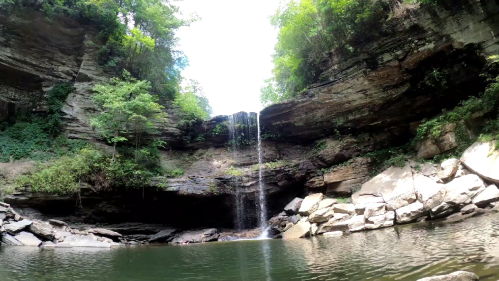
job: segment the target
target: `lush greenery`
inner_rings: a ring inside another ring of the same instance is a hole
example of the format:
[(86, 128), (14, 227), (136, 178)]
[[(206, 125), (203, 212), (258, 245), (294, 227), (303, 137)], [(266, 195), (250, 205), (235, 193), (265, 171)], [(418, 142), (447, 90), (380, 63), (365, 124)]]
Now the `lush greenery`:
[(71, 154), (85, 146), (85, 142), (80, 140), (69, 140), (64, 136), (60, 135), (62, 124), (60, 113), (64, 102), (73, 88), (68, 84), (59, 84), (48, 91), (48, 114), (38, 116), (29, 112), (20, 113), (17, 117), (0, 124), (0, 162), (8, 162), (11, 160), (27, 159), (40, 160), (46, 160), (66, 154)]
[(266, 81), (266, 85), (262, 87), (261, 102), (266, 105), (288, 99), (297, 95), (309, 85), (318, 81), (322, 71), (321, 64), (329, 59), (331, 50), (336, 49), (349, 53), (355, 52), (352, 42), (359, 37), (367, 37), (376, 32), (375, 27), (383, 17), (381, 1), (361, 0), (291, 0), (278, 10), (271, 19), (272, 25), (279, 29), (278, 42), (275, 48), (273, 77)]
[(67, 194), (71, 195), (79, 192), (84, 183), (91, 183), (96, 190), (110, 190), (120, 188), (137, 188), (145, 186), (153, 173), (145, 167), (132, 160), (124, 158), (120, 156), (114, 158), (103, 153), (99, 150), (90, 146), (88, 146), (73, 155), (65, 155), (47, 163), (39, 164), (36, 170), (28, 175), (19, 177), (15, 182), (18, 187), (30, 186), (33, 191), (58, 194)]
[(379, 33), (382, 26), (396, 9), (406, 4), (434, 4), (440, 0), (387, 0), (383, 1), (365, 0), (291, 0), (284, 3), (271, 18), (271, 23), (275, 28), (279, 29), (278, 42), (275, 47), (273, 76), (265, 81), (264, 85), (261, 89), (261, 102), (265, 105), (281, 102), (299, 95), (310, 85), (321, 81), (320, 75), (333, 62), (334, 58), (340, 56), (357, 55), (356, 42), (368, 40)]
[(142, 151), (138, 149), (147, 141), (143, 139), (143, 135), (155, 133), (157, 130), (155, 124), (165, 117), (165, 114), (161, 112), (162, 106), (157, 103), (158, 98), (147, 91), (151, 88), (149, 81), (140, 81), (132, 78), (128, 72), (124, 70), (123, 75), (123, 79), (117, 78), (112, 78), (109, 84), (95, 85), (93, 99), (100, 110), (99, 114), (91, 119), (92, 126), (96, 127), (102, 136), (115, 146), (119, 143), (129, 141), (128, 136), (133, 135), (133, 142), (136, 152)]
[(190, 82), (183, 88), (181, 93), (177, 95), (174, 101), (174, 104), (180, 107), (188, 115), (183, 119), (192, 120), (199, 119), (204, 120), (208, 119), (213, 112), (208, 100), (204, 94), (203, 90), (199, 83), (194, 80), (190, 80)]

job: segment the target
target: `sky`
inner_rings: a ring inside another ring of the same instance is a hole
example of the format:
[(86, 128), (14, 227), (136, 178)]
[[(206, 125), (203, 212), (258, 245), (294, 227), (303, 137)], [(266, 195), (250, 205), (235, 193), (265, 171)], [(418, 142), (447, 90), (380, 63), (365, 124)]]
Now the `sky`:
[(220, 115), (226, 115), (242, 111), (259, 111), (263, 108), (259, 99), (260, 91), (265, 79), (271, 78), (271, 71), (273, 67), (272, 56), (277, 39), (277, 30), (271, 26), (269, 18), (278, 8), (279, 0), (255, 0), (251, 1), (235, 0), (185, 0), (177, 3), (185, 17), (194, 12), (201, 17), (200, 21), (192, 23), (190, 27), (183, 27), (177, 33), (179, 39), (179, 49), (183, 51), (188, 58), (189, 66), (182, 72), (183, 78), (197, 80), (201, 85), (213, 109), (213, 116)]

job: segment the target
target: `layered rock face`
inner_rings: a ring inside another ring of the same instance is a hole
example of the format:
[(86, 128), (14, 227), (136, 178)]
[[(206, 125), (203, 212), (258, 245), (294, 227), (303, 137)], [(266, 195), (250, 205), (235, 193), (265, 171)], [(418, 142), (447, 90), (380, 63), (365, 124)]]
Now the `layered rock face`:
[[(377, 133), (387, 131), (399, 138), (407, 138), (410, 128), (410, 124), (439, 113), (444, 108), (450, 108), (470, 95), (476, 94), (484, 88), (479, 76), (488, 56), (497, 54), (498, 48), (497, 39), (494, 35), (499, 28), (499, 8), (495, 1), (453, 1), (453, 4), (437, 6), (428, 5), (423, 8), (411, 10), (404, 16), (388, 20), (385, 25), (379, 27), (381, 36), (353, 43), (354, 55), (348, 55), (336, 51), (330, 60), (331, 67), (321, 75), (324, 82), (312, 86), (299, 98), (270, 106), (261, 112), (261, 123), (266, 130), (286, 141), (305, 142), (316, 140), (325, 136), (334, 135), (337, 130), (343, 134)], [(445, 77), (444, 86), (435, 81), (435, 75)]]

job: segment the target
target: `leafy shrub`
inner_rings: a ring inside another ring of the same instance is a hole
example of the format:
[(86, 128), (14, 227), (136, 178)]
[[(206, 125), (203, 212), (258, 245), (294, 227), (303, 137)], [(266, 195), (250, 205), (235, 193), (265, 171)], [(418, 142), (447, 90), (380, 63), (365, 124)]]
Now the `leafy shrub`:
[(87, 146), (72, 156), (64, 156), (43, 164), (39, 164), (36, 170), (28, 175), (19, 177), (16, 181), (16, 187), (30, 186), (33, 191), (38, 192), (58, 194), (73, 194), (79, 192), (82, 183), (86, 182), (92, 184), (99, 190), (113, 190), (123, 188), (143, 188), (154, 174), (143, 166), (130, 159), (126, 159), (119, 155), (114, 158), (105, 154), (91, 146)]
[(232, 165), (226, 172), (227, 175), (237, 177), (241, 177), (243, 175), (242, 171), (238, 169), (233, 167)]

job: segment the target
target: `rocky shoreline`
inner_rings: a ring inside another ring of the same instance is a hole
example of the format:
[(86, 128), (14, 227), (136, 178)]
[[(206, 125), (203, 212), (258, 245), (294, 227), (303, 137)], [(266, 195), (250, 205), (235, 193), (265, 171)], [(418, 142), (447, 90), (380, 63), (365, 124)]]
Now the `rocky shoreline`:
[[(165, 243), (172, 244), (179, 244), (200, 243), (217, 241), (221, 235), (220, 231), (214, 228), (188, 231), (179, 231), (175, 229), (158, 226), (148, 227), (141, 224), (126, 224), (107, 228), (86, 226), (71, 226), (63, 221), (52, 219), (47, 221), (31, 220), (20, 215), (8, 204), (0, 202), (0, 244), (15, 246), (30, 246), (46, 248), (68, 248), (77, 247), (108, 248), (124, 246), (129, 246)], [(144, 233), (149, 233), (154, 232), (154, 234), (137, 234), (138, 230)]]
[(272, 227), (272, 236), (287, 239), (299, 238), (317, 235), (329, 235), (340, 236), (344, 233), (372, 230), (402, 224), (440, 219), (453, 222), (490, 212), (499, 212), (499, 190), (495, 184), (499, 181), (498, 167), (499, 151), (495, 150), (493, 142), (487, 143), (476, 143), (467, 149), (460, 159), (449, 159), (438, 165), (429, 163), (419, 164), (413, 161), (408, 162), (404, 167), (391, 167), (362, 185), (361, 189), (344, 202), (331, 198), (327, 198), (321, 193), (312, 194), (302, 199), (296, 198), (285, 207), (283, 212), (272, 218), (269, 223)]

